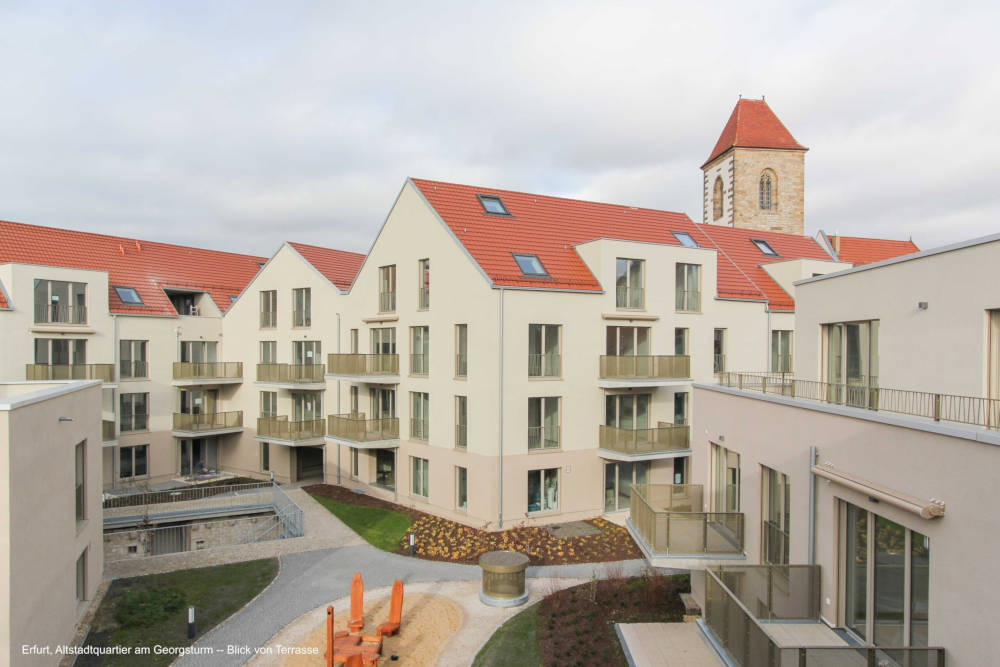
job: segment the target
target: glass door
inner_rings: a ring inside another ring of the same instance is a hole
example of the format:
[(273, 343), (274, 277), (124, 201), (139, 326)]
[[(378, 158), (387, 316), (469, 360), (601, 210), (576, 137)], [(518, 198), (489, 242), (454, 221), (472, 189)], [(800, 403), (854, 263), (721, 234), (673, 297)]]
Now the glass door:
[(628, 510), (630, 506), (631, 488), (634, 484), (646, 484), (648, 481), (649, 461), (640, 462), (618, 462), (605, 464), (605, 479), (604, 483), (605, 499), (605, 512), (611, 512)]

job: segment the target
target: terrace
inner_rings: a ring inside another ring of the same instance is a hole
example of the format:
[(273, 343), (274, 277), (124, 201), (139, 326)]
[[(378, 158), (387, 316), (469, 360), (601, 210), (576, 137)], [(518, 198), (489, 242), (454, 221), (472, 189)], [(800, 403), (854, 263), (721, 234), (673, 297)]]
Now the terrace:
[(703, 512), (703, 489), (702, 485), (654, 484), (636, 484), (631, 487), (630, 510), (626, 525), (648, 558), (744, 558), (744, 514), (736, 512)]

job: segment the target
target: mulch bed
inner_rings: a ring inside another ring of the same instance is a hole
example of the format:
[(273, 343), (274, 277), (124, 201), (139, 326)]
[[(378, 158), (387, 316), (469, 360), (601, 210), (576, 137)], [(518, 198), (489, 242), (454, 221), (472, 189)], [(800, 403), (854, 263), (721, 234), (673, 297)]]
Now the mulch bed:
[[(492, 532), (478, 529), (364, 494), (356, 493), (342, 486), (321, 484), (303, 488), (306, 492), (351, 505), (389, 509), (410, 517), (413, 521), (410, 530), (415, 536), (416, 555), (424, 559), (475, 564), (482, 553), (498, 550), (512, 550), (527, 554), (533, 565), (550, 565), (628, 560), (642, 558), (641, 552), (625, 528), (601, 518), (585, 520), (600, 532), (589, 536), (558, 539), (542, 527), (519, 526), (504, 531)], [(404, 538), (396, 549), (397, 553), (409, 555), (408, 538)]]

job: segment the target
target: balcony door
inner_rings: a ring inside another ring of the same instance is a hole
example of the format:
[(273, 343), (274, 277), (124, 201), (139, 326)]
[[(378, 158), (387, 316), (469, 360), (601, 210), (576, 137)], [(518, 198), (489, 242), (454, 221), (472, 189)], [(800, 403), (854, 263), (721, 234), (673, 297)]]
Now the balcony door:
[[(987, 397), (994, 400), (1000, 400), (1000, 310), (990, 310), (989, 315), (988, 360), (987, 374), (988, 380)], [(994, 408), (990, 413), (994, 418), (990, 425), (997, 426), (996, 418), (1000, 416), (1000, 408)]]
[(321, 395), (317, 392), (296, 392), (292, 394), (293, 402), (293, 421), (298, 422), (322, 419), (322, 402)]
[(606, 426), (628, 430), (649, 429), (649, 409), (651, 394), (644, 394), (630, 395), (606, 395)]
[(182, 439), (180, 443), (180, 473), (186, 476), (211, 473), (218, 470), (218, 445), (216, 437), (197, 439)]
[(321, 341), (293, 341), (293, 365), (311, 365), (320, 364), (321, 352)]
[(386, 419), (396, 417), (396, 393), (394, 389), (377, 387), (372, 387), (370, 391), (371, 412), (370, 419)]
[(218, 390), (181, 390), (181, 408), (180, 412), (184, 414), (213, 414), (217, 412), (217, 402)]
[(217, 343), (214, 341), (181, 341), (180, 361), (192, 363), (215, 363), (217, 360)]
[(845, 323), (825, 325), (826, 333), (825, 365), (827, 382), (834, 386), (829, 387), (829, 401), (840, 403), (845, 403), (858, 407), (873, 407), (874, 395), (868, 390), (878, 386), (879, 363), (878, 346), (879, 320)]
[(606, 354), (610, 356), (646, 356), (650, 355), (649, 338), (650, 327), (612, 326), (608, 326), (606, 337)]
[(741, 482), (740, 455), (712, 442), (712, 508), (714, 512), (740, 512), (740, 488)]
[(635, 484), (646, 484), (648, 480), (649, 462), (644, 460), (639, 462), (611, 462), (605, 463), (605, 476), (604, 485), (605, 503), (604, 508), (605, 512), (627, 511), (630, 507), (631, 487)]

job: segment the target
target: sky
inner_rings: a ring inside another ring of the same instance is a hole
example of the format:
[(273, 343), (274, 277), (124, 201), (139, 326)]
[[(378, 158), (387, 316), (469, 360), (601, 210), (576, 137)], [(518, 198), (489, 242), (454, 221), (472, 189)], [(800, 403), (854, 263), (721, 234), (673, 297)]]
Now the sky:
[(799, 142), (810, 148), (806, 156), (806, 231), (912, 239), (928, 248), (1000, 231), (1000, 138), (994, 118), (1000, 102), (996, 31), (1000, 5), (928, 2), (770, 3), (494, 2), (129, 2), (17, 3), (0, 2), (0, 219), (270, 256), (286, 240), (366, 252), (406, 178), (411, 176), (683, 212), (701, 222), (702, 166), (740, 95), (765, 99)]

